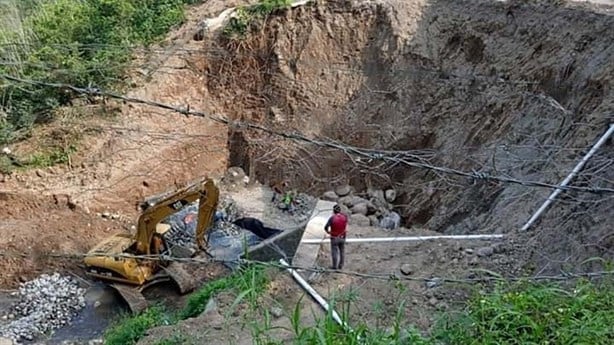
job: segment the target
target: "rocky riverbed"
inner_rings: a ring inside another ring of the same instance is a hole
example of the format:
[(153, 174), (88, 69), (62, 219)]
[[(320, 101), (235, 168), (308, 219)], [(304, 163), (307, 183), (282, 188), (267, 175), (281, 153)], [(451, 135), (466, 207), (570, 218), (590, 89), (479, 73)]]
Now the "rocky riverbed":
[(5, 323), (0, 328), (0, 336), (11, 340), (17, 343), (24, 340), (29, 341), (42, 334), (48, 334), (61, 327), (68, 325), (76, 314), (85, 306), (85, 290), (81, 288), (73, 278), (55, 273), (51, 275), (44, 274), (36, 279), (23, 283), (14, 294), (17, 300), (10, 308), (7, 314), (1, 316)]

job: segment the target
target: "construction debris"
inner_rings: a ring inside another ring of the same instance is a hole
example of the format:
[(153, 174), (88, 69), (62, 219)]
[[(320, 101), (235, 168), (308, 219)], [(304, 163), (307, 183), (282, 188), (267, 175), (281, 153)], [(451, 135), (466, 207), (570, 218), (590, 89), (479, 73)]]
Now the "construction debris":
[[(195, 232), (197, 220), (198, 208), (198, 200), (184, 209), (170, 216), (167, 221), (171, 227), (169, 231), (165, 236), (171, 246), (178, 246), (192, 248), (196, 246), (195, 237)], [(210, 233), (218, 232), (230, 236), (238, 236), (241, 232), (240, 228), (231, 223), (231, 221), (240, 217), (241, 213), (233, 199), (229, 197), (222, 197), (217, 211), (224, 215), (224, 221), (215, 222)]]
[(52, 275), (44, 274), (34, 280), (22, 283), (18, 291), (13, 294), (18, 296), (18, 300), (10, 309), (9, 313), (1, 318), (12, 321), (0, 328), (0, 336), (11, 339), (17, 343), (23, 340), (32, 341), (35, 336), (47, 333), (70, 323), (72, 319), (85, 305), (85, 290), (81, 288), (73, 278), (56, 273)]

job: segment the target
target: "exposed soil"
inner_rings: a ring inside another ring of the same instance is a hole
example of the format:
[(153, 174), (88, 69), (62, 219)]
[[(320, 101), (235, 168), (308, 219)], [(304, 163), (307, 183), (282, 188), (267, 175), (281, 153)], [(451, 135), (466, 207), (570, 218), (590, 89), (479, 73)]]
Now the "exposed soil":
[[(347, 144), (384, 150), (402, 150), (409, 161), (500, 176), (551, 183), (559, 183), (614, 119), (614, 92), (610, 84), (614, 73), (614, 20), (611, 7), (562, 2), (405, 0), (316, 2), (294, 9), (275, 12), (244, 41), (232, 41), (214, 34), (194, 41), (201, 20), (217, 15), (226, 7), (248, 2), (213, 0), (188, 12), (188, 23), (172, 33), (162, 46), (136, 58), (150, 67), (134, 71), (134, 84), (129, 95), (253, 122), (281, 131), (297, 130), (310, 137), (340, 140)], [(348, 271), (397, 274), (404, 263), (413, 268), (410, 277), (470, 277), (470, 268), (484, 268), (508, 276), (602, 269), (602, 261), (579, 264), (590, 257), (614, 259), (614, 237), (611, 232), (614, 202), (610, 194), (564, 193), (529, 233), (516, 232), (549, 195), (550, 190), (444, 174), (377, 159), (350, 157), (346, 152), (299, 143), (239, 128), (229, 128), (205, 119), (174, 114), (155, 107), (110, 101), (106, 105), (91, 106), (103, 112), (119, 109), (117, 116), (98, 118), (73, 115), (87, 108), (66, 109), (65, 116), (39, 133), (79, 133), (78, 150), (69, 165), (16, 173), (0, 178), (1, 287), (14, 288), (19, 281), (57, 269), (78, 272), (79, 260), (49, 257), (53, 253), (82, 253), (109, 234), (128, 230), (137, 214), (136, 204), (144, 197), (205, 174), (219, 177), (229, 165), (239, 166), (263, 184), (287, 180), (293, 188), (316, 195), (346, 182), (359, 189), (392, 187), (399, 191), (395, 209), (403, 216), (405, 227), (396, 234), (439, 233), (507, 233), (510, 238), (491, 255), (477, 259), (476, 250), (487, 244), (436, 242), (348, 246)], [(434, 310), (446, 310), (465, 298), (470, 288), (448, 284), (428, 289), (423, 281), (406, 281), (404, 290), (384, 281), (325, 273), (313, 277), (316, 289), (326, 295), (356, 287), (358, 295), (351, 321), (365, 320), (385, 325), (403, 299), (407, 321), (425, 330), (432, 324)], [(614, 188), (612, 138), (595, 155), (575, 183), (586, 188)], [(219, 343), (249, 339), (249, 332), (230, 321), (206, 334), (197, 318), (181, 326)], [(287, 313), (303, 293), (281, 272), (262, 305), (278, 300)], [(11, 147), (17, 155), (32, 152), (39, 144), (35, 138)], [(143, 345), (170, 335), (171, 329), (155, 330)], [(356, 235), (382, 235), (382, 230), (355, 228)], [(304, 300), (305, 322), (311, 322), (311, 302)], [(117, 220), (99, 217), (103, 211), (121, 215)], [(325, 245), (318, 264), (328, 267)], [(284, 316), (274, 322), (288, 326)]]
[[(221, 37), (209, 43), (216, 54), (207, 57), (203, 72), (211, 95), (217, 98), (231, 117), (262, 123), (280, 131), (297, 130), (312, 137), (340, 140), (347, 144), (383, 150), (402, 150), (405, 161), (528, 181), (559, 184), (613, 120), (614, 98), (610, 85), (614, 59), (612, 47), (614, 20), (609, 10), (594, 5), (559, 2), (425, 1), (319, 2), (272, 16), (241, 44)], [(292, 185), (317, 194), (347, 182), (358, 188), (395, 188), (400, 192), (396, 203), (406, 227), (421, 226), (444, 233), (516, 233), (552, 191), (547, 189), (457, 176), (370, 157), (350, 157), (346, 152), (274, 138), (267, 134), (242, 131), (228, 150), (243, 152), (232, 161), (263, 181), (288, 180)], [(614, 253), (608, 240), (614, 200), (607, 195), (567, 192), (538, 222), (535, 233), (519, 234), (527, 244), (520, 261), (531, 256), (532, 266), (543, 272), (577, 269), (595, 269), (594, 264), (578, 268), (577, 264), (592, 256), (612, 258)], [(612, 188), (612, 139), (594, 155), (575, 182), (581, 187)], [(552, 246), (552, 239), (563, 234), (564, 246)]]

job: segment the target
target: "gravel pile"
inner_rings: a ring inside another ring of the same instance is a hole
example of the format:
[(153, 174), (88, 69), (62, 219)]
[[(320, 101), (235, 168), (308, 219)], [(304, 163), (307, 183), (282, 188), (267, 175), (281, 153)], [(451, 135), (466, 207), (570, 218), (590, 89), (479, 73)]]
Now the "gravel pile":
[(44, 334), (69, 324), (72, 319), (85, 305), (85, 290), (79, 287), (76, 281), (70, 277), (62, 276), (57, 273), (51, 275), (44, 274), (34, 280), (22, 284), (16, 294), (19, 299), (11, 308), (9, 314), (2, 317), (11, 321), (0, 328), (0, 336), (12, 339), (16, 342), (23, 340), (32, 340), (36, 335)]

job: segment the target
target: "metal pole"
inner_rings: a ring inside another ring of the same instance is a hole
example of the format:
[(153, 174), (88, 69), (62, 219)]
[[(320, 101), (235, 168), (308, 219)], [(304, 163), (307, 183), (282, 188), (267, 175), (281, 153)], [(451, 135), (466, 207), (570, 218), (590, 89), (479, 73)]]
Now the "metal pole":
[[(565, 187), (575, 176), (583, 167), (585, 164), (592, 156), (605, 142), (614, 131), (614, 124), (610, 124), (609, 128), (594, 145), (591, 149), (574, 168), (570, 174), (561, 182), (560, 187)], [(549, 206), (561, 192), (562, 189), (557, 188), (527, 222), (520, 230), (524, 231), (528, 230), (533, 224)]]
[[(291, 273), (293, 277), (299, 284), (305, 290), (328, 312), (330, 309), (330, 307), (326, 300), (320, 295), (310, 286), (308, 282), (303, 279), (295, 270), (288, 266), (290, 265), (283, 259), (280, 259), (279, 262)], [(333, 309), (331, 313), (334, 320), (341, 326), (345, 329), (351, 331), (349, 327), (339, 316), (337, 312)]]
[[(392, 237), (364, 238), (346, 238), (346, 243), (365, 243), (388, 242), (417, 241), (435, 240), (440, 239), (462, 240), (485, 239), (493, 239), (504, 238), (505, 234), (494, 234), (492, 235), (449, 235), (427, 236)], [(328, 238), (322, 239), (306, 239), (301, 241), (301, 243), (308, 244), (320, 244), (326, 242)]]

